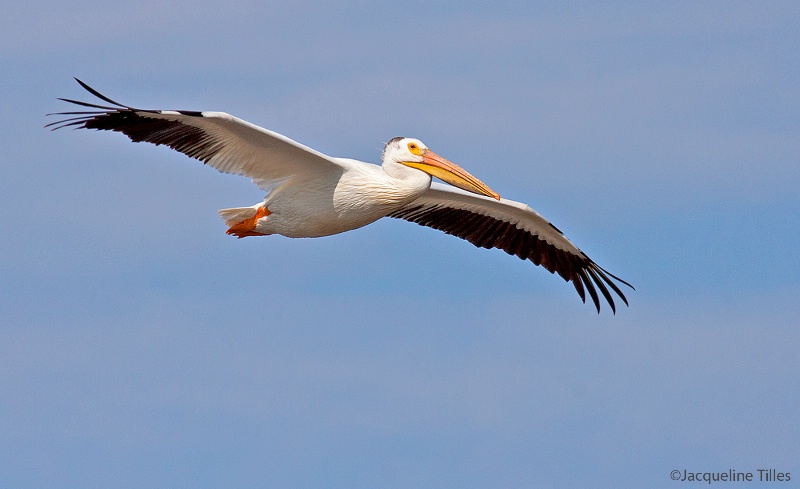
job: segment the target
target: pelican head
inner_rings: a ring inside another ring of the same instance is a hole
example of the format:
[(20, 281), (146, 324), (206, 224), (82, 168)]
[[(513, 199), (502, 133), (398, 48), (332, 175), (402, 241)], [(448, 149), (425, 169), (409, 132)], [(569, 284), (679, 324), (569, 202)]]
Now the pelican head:
[(391, 171), (393, 165), (397, 164), (416, 169), (438, 178), (461, 189), (500, 200), (500, 196), (481, 181), (457, 165), (438, 155), (429, 149), (420, 140), (413, 138), (396, 137), (389, 141), (385, 146), (383, 153), (383, 165), (385, 170)]

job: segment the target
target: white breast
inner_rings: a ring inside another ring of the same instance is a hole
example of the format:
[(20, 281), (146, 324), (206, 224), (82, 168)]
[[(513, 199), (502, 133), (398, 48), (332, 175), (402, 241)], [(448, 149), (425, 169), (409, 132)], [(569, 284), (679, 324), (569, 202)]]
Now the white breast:
[(320, 237), (344, 232), (367, 225), (401, 208), (418, 197), (430, 187), (431, 178), (420, 170), (419, 177), (399, 179), (388, 176), (380, 166), (344, 159), (337, 159), (346, 169), (337, 181), (327, 180), (288, 181), (274, 189), (264, 201), (272, 214), (260, 220), (255, 230), (264, 234), (279, 234), (289, 237)]

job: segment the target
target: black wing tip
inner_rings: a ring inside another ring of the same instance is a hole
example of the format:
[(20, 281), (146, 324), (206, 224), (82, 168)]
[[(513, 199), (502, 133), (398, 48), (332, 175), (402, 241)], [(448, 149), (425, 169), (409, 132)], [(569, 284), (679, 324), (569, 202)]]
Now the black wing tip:
[(636, 290), (634, 286), (628, 282), (615, 275), (611, 273), (599, 266), (597, 266), (597, 268), (610, 277), (619, 282), (625, 285), (631, 289), (635, 291)]
[(631, 307), (625, 295), (618, 285), (614, 282), (615, 280), (635, 290), (631, 284), (602, 268), (593, 261), (584, 255), (581, 259), (574, 261), (575, 273), (567, 280), (572, 282), (583, 303), (586, 303), (586, 295), (584, 292), (584, 287), (588, 292), (593, 304), (594, 304), (598, 314), (601, 312), (601, 306), (600, 293), (610, 307), (613, 314), (616, 315), (616, 304), (614, 295), (609, 291), (609, 287), (627, 307)]
[(620, 282), (635, 291), (636, 289), (628, 282), (609, 272), (592, 261), (588, 267), (589, 273), (601, 289), (614, 314), (617, 314), (613, 297), (607, 289), (606, 285), (610, 287), (623, 302), (625, 306), (630, 307), (627, 297), (614, 281)]
[(131, 108), (114, 101), (100, 93), (78, 78), (72, 77), (80, 86), (99, 99), (114, 105), (113, 107), (67, 98), (58, 97), (57, 100), (80, 106), (98, 110), (90, 111), (73, 111), (57, 112), (45, 114), (46, 117), (53, 116), (66, 116), (75, 115), (80, 117), (72, 117), (52, 122), (45, 125), (44, 128), (49, 128), (53, 131), (66, 127), (74, 126), (74, 130), (84, 127), (87, 122), (98, 116), (112, 112), (122, 110), (130, 110)]
[(131, 110), (133, 108), (122, 104), (121, 104), (113, 100), (102, 94), (81, 80), (76, 77), (73, 77), (83, 88), (96, 97), (102, 100), (118, 107), (119, 108)]
[[(114, 112), (120, 112), (131, 111), (143, 113), (160, 113), (165, 112), (160, 110), (142, 109), (122, 104), (104, 95), (77, 77), (73, 77), (76, 82), (87, 91), (99, 99), (112, 105), (113, 106), (103, 105), (66, 98), (56, 98), (58, 100), (80, 106), (99, 110), (92, 112), (59, 112), (46, 114), (46, 116), (63, 115), (84, 115), (87, 121), (97, 116)], [(174, 110), (183, 115), (193, 117), (205, 117), (202, 111), (188, 110)], [(59, 129), (58, 122), (47, 124), (45, 127), (56, 126), (52, 130)], [(77, 119), (69, 119), (71, 121)]]
[(76, 82), (87, 91), (99, 99), (112, 105), (104, 105), (67, 98), (58, 97), (57, 100), (84, 107), (95, 109), (94, 111), (70, 111), (51, 113), (46, 114), (46, 116), (63, 116), (76, 115), (80, 117), (73, 117), (49, 123), (43, 126), (53, 131), (66, 127), (74, 126), (73, 129), (88, 128), (87, 124), (99, 117), (115, 113), (121, 113), (130, 111), (145, 112), (159, 112), (139, 109), (119, 103), (102, 94), (78, 78), (73, 77)]

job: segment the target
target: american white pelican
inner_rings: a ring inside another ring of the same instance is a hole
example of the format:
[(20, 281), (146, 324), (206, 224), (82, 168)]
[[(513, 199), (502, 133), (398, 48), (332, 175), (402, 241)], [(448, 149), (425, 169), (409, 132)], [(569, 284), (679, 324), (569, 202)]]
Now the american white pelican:
[[(597, 288), (615, 313), (615, 305), (609, 287), (628, 305), (627, 300), (614, 280), (633, 288), (630, 284), (603, 269), (571, 242), (554, 226), (525, 204), (502, 198), (485, 184), (458, 166), (434, 153), (416, 138), (393, 138), (385, 145), (380, 166), (350, 159), (330, 157), (285, 137), (222, 112), (208, 112), (137, 109), (114, 101), (76, 79), (84, 89), (113, 106), (107, 106), (67, 99), (59, 100), (98, 110), (60, 113), (50, 115), (77, 116), (48, 124), (53, 130), (67, 126), (121, 132), (133, 141), (165, 145), (224, 172), (246, 176), (268, 193), (263, 201), (248, 207), (225, 209), (218, 211), (229, 227), (226, 233), (240, 237), (280, 234), (292, 238), (328, 236), (361, 227), (386, 216), (403, 219), (440, 230), (466, 240), (479, 247), (500, 249), (541, 266), (571, 282), (584, 302), (586, 288), (599, 314), (600, 306)], [(459, 189), (432, 182), (433, 175)]]

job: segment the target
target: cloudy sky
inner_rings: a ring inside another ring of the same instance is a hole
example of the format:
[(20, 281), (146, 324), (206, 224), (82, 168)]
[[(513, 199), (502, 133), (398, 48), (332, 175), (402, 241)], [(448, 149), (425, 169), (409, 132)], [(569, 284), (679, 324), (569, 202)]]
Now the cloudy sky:
[[(782, 487), (800, 487), (800, 257), (800, 6), (795, 2), (519, 2), (195, 2), (43, 1), (5, 5), (0, 20), (0, 82), (3, 88), (0, 178), (0, 487), (19, 488), (265, 487), (310, 488), (685, 487), (669, 478), (671, 471), (710, 472), (772, 468), (792, 475)], [(131, 144), (120, 134), (43, 129), (46, 113), (72, 109), (55, 97), (91, 99), (71, 77), (76, 76), (123, 103), (150, 108), (226, 111), (332, 155), (378, 162), (383, 143), (396, 135), (413, 136), (482, 179), (503, 196), (528, 203), (548, 218), (601, 265), (637, 286), (616, 316), (581, 303), (572, 286), (533, 265), (409, 223), (388, 220), (342, 235), (309, 241), (272, 237), (238, 240), (226, 235), (216, 209), (254, 204), (263, 193), (244, 178), (224, 175), (165, 148)]]

